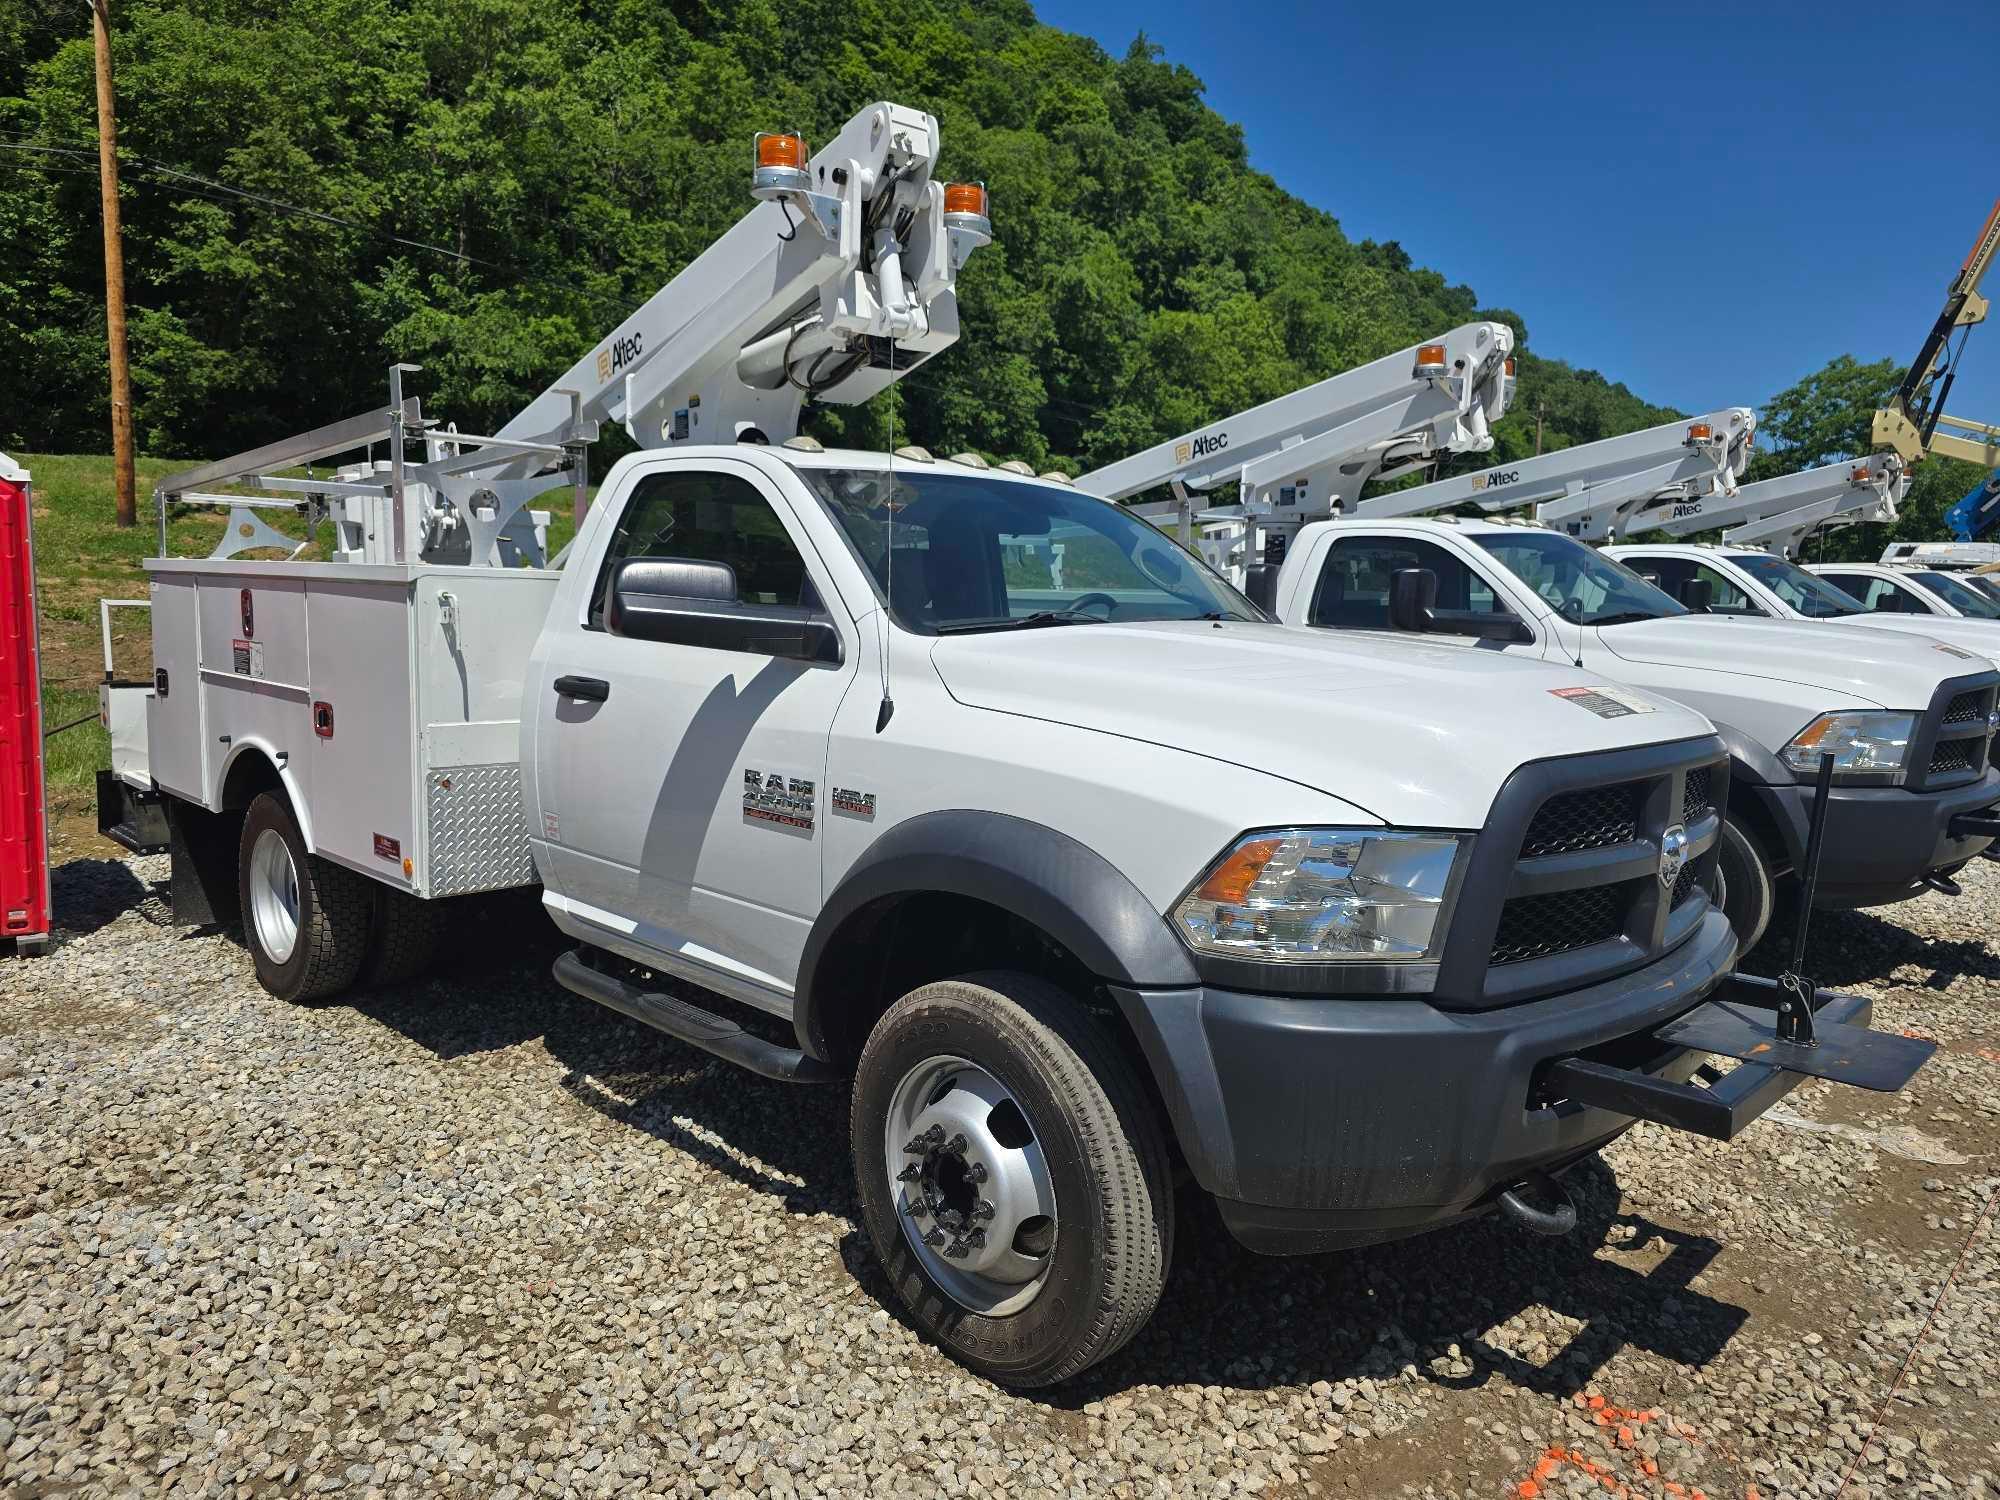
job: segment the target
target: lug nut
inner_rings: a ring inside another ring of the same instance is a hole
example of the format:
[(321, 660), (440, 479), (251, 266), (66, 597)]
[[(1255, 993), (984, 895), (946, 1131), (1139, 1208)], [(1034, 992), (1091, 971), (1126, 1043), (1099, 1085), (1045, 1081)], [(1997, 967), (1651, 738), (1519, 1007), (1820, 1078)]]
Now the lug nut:
[(977, 1201), (970, 1214), (971, 1219), (975, 1221), (990, 1220), (995, 1217), (995, 1205), (990, 1201), (982, 1198)]
[(919, 1198), (910, 1200), (905, 1206), (904, 1212), (910, 1217), (920, 1219), (928, 1216), (930, 1211), (928, 1204)]
[(944, 1252), (948, 1258), (961, 1259), (965, 1258), (969, 1252), (969, 1248), (965, 1238), (955, 1239)]
[(940, 1230), (934, 1227), (923, 1236), (923, 1242), (934, 1248), (941, 1246), (945, 1243), (946, 1235)]
[[(962, 1133), (955, 1133), (944, 1147), (945, 1151), (950, 1154), (962, 1157), (968, 1149), (968, 1142)], [(941, 1135), (941, 1128), (934, 1126), (933, 1129)]]
[(915, 1164), (909, 1164), (897, 1176), (896, 1181), (906, 1183), (918, 1181), (921, 1177), (921, 1169)]
[(965, 1170), (968, 1181), (974, 1184), (982, 1183), (989, 1177), (988, 1167), (982, 1162), (975, 1160), (967, 1164)]

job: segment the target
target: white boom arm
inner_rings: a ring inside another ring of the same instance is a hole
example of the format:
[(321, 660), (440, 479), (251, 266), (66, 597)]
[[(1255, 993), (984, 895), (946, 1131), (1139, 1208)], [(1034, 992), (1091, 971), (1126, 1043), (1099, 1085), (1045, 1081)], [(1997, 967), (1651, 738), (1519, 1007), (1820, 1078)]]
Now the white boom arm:
[(579, 394), (582, 419), (619, 422), (642, 445), (732, 441), (752, 426), (773, 443), (795, 436), (803, 401), (853, 405), (868, 399), (958, 338), (955, 273), (983, 237), (946, 214), (943, 185), (932, 180), (940, 145), (938, 121), (922, 112), (881, 101), (860, 112), (805, 166), (810, 186), (775, 193), (748, 213), (499, 431), (502, 438), (531, 438), (558, 428), (570, 416), (570, 392)]
[[(991, 240), (984, 187), (936, 183), (939, 124), (923, 112), (881, 101), (860, 112), (809, 162), (797, 136), (759, 137), (751, 192), (762, 201), (493, 436), (440, 430), (400, 388), (409, 364), (391, 368), (389, 406), (173, 476), (157, 489), (163, 523), (168, 501), (233, 503), (231, 537), (218, 553), (294, 542), (255, 521), (254, 507), (303, 509), (309, 526), (330, 513), (336, 524), (335, 560), (375, 563), (430, 562), (510, 565), (543, 562), (545, 514), (526, 509), (532, 499), (567, 481), (582, 512), (588, 447), (605, 421), (621, 422), (640, 445), (792, 438), (805, 400), (851, 405), (866, 400), (957, 340), (956, 273), (972, 251)], [(277, 478), (273, 470), (361, 451), (369, 458), (329, 479)], [(198, 495), (203, 485), (247, 483), (288, 495), (286, 501)]]
[(1592, 542), (1626, 534), (1626, 518), (1635, 511), (1669, 502), (1736, 490), (1735, 474), (1748, 461), (1756, 417), (1751, 410), (1738, 407), (1513, 462), (1505, 465), (1371, 498), (1357, 508), (1358, 515), (1381, 518), (1420, 515), (1470, 503), (1492, 512), (1537, 505), (1536, 519)]
[[(1724, 532), (1723, 541), (1731, 545), (1759, 548), (1795, 558), (1806, 541), (1819, 530), (1869, 522), (1894, 523), (1898, 518), (1897, 502), (1907, 490), (1911, 480), (1898, 455), (1877, 455), (1866, 461), (1874, 477), (1868, 482), (1857, 481), (1801, 505), (1757, 518)], [(1891, 478), (1881, 478), (1889, 463), (1897, 466)], [(1861, 466), (1851, 465), (1857, 473)]]
[(1887, 505), (1891, 511), (1908, 484), (1906, 465), (1896, 454), (1877, 454), (1866, 458), (1835, 463), (1741, 486), (1732, 498), (1675, 501), (1635, 513), (1630, 520), (1628, 536), (1658, 530), (1677, 537), (1722, 527), (1762, 523), (1822, 502), (1836, 502), (1830, 514), (1845, 515)]
[[(1502, 323), (1476, 322), (1182, 435), (1080, 477), (1075, 484), (1084, 491), (1115, 501), (1166, 485), (1177, 499), (1134, 507), (1158, 524), (1181, 521), (1183, 540), (1199, 546), (1206, 561), (1236, 579), (1260, 551), (1257, 529), (1287, 537), (1301, 526), (1352, 503), (1366, 483), (1433, 460), (1442, 453), (1485, 452), (1492, 446), (1491, 425), (1503, 415), (1513, 387), (1513, 331)], [(1229, 498), (1197, 503), (1186, 492), (1221, 490)], [(1196, 539), (1189, 530), (1218, 522), (1226, 524)]]

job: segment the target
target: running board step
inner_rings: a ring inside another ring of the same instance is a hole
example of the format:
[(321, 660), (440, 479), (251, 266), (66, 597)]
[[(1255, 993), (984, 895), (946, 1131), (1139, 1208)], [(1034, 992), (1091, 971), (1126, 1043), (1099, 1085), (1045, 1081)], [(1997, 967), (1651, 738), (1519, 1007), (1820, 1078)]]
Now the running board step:
[(555, 980), (569, 991), (620, 1012), (651, 1027), (755, 1073), (775, 1080), (800, 1083), (837, 1081), (840, 1075), (799, 1049), (788, 1048), (746, 1031), (738, 1022), (661, 991), (648, 990), (591, 965), (579, 949), (559, 955), (552, 969)]

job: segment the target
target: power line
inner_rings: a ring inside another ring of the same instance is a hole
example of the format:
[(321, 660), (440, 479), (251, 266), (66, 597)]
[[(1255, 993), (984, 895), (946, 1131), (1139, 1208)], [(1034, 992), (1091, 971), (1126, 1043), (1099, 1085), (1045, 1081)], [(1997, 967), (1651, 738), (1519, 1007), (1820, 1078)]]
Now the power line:
[[(342, 227), (411, 248), (500, 272), (518, 281), (528, 282), (608, 306), (624, 306), (611, 298), (513, 266), (446, 247), (419, 241), (392, 231), (233, 186), (201, 175), (187, 172), (121, 147), (117, 155), (122, 164), (179, 182), (198, 185), (180, 191), (212, 201), (239, 200), (284, 213)], [(94, 154), (78, 148), (0, 141), (0, 151), (8, 151), (88, 159)]]

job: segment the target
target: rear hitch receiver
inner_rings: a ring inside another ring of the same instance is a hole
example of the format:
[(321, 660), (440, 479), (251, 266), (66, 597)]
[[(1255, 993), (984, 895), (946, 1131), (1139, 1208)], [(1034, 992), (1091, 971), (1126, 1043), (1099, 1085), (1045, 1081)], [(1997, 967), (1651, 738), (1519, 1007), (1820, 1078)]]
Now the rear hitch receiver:
[(1574, 1229), (1577, 1221), (1576, 1209), (1564, 1186), (1544, 1171), (1534, 1170), (1517, 1183), (1501, 1191), (1495, 1199), (1500, 1212), (1513, 1222), (1537, 1234), (1553, 1237), (1565, 1236)]

